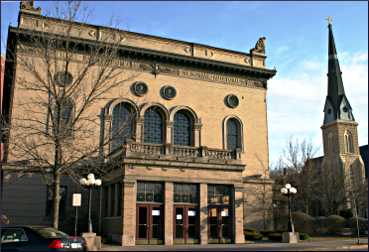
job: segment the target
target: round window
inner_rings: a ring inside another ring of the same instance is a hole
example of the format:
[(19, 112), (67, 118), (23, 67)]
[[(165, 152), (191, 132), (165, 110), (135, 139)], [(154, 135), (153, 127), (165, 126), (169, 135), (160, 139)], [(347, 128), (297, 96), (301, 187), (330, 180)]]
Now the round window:
[(345, 106), (344, 108), (343, 106), (343, 111), (346, 112), (348, 112), (348, 108)]
[(176, 95), (176, 89), (174, 87), (170, 86), (165, 86), (161, 88), (161, 96), (165, 99), (169, 100), (174, 98)]
[(142, 96), (146, 94), (148, 91), (148, 85), (147, 87), (146, 83), (142, 82), (135, 82), (132, 86), (132, 90), (134, 94), (138, 96)]
[(227, 96), (226, 97), (225, 102), (226, 100), (226, 105), (231, 108), (234, 108), (238, 106), (239, 104), (239, 100), (237, 96), (232, 94)]
[(67, 86), (71, 84), (73, 80), (73, 78), (72, 74), (68, 72), (60, 71), (61, 72), (57, 72), (54, 76), (54, 80), (57, 85), (62, 86)]

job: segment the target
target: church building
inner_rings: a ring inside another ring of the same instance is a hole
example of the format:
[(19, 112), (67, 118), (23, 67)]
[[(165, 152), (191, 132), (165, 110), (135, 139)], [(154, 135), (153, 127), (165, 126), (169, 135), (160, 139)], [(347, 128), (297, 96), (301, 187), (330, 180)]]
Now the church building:
[[(321, 126), (323, 139), (324, 156), (309, 160), (307, 167), (312, 166), (318, 174), (319, 179), (325, 192), (319, 202), (315, 202), (313, 208), (314, 215), (323, 215), (326, 211), (335, 210), (337, 215), (340, 210), (349, 209), (354, 211), (358, 202), (357, 196), (358, 192), (365, 181), (365, 175), (364, 164), (360, 152), (358, 141), (357, 123), (354, 117), (352, 108), (346, 95), (342, 79), (342, 74), (338, 60), (335, 42), (333, 34), (331, 20), (329, 20), (328, 31), (329, 32), (328, 39), (328, 88), (324, 108), (324, 116), (323, 125)], [(361, 212), (362, 216), (366, 214)]]

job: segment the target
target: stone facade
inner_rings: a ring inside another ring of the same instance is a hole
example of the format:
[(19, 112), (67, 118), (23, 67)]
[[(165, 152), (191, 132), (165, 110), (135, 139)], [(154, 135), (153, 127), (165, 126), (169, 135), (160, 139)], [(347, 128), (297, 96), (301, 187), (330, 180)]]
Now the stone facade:
[[(114, 77), (123, 82), (107, 92), (91, 106), (86, 109), (86, 114), (97, 123), (90, 129), (94, 136), (77, 143), (82, 147), (99, 146), (99, 159), (103, 164), (105, 171), (103, 178), (104, 192), (101, 199), (103, 203), (102, 235), (125, 246), (137, 245), (142, 225), (151, 241), (170, 245), (174, 243), (179, 228), (185, 227), (184, 242), (197, 242), (207, 244), (210, 236), (216, 236), (216, 242), (244, 243), (243, 230), (244, 226), (257, 226), (265, 217), (252, 207), (259, 201), (259, 197), (249, 197), (262, 187), (271, 205), (271, 189), (268, 170), (268, 132), (266, 110), (267, 80), (275, 75), (276, 71), (265, 67), (265, 38), (260, 38), (255, 47), (248, 53), (237, 52), (208, 46), (85, 24), (77, 23), (42, 16), (40, 11), (20, 11), (19, 26), (10, 28), (8, 47), (15, 46), (17, 50), (16, 59), (20, 62), (31, 59), (40, 70), (40, 75), (46, 75), (42, 70), (45, 65), (39, 52), (32, 44), (22, 43), (22, 37), (37, 36), (42, 32), (53, 38), (91, 46), (103, 43), (119, 47), (122, 57), (116, 58), (112, 63), (122, 71)], [(9, 84), (12, 98), (8, 105), (12, 113), (7, 113), (15, 125), (20, 118), (26, 120), (29, 115), (24, 104), (35, 99), (35, 92), (22, 89), (22, 82), (26, 79), (31, 82), (37, 81), (24, 65), (15, 64)], [(135, 115), (132, 139), (127, 139), (118, 151), (112, 151), (112, 144), (100, 145), (103, 140), (110, 137), (113, 129), (114, 108), (121, 103), (129, 104)], [(145, 116), (152, 106), (160, 110), (163, 118), (163, 143), (155, 144), (145, 142)], [(175, 114), (183, 110), (193, 119), (192, 132), (193, 142), (191, 146), (174, 145)], [(139, 201), (140, 186), (152, 183), (161, 184), (163, 200), (156, 204)], [(177, 186), (182, 184), (196, 185), (198, 196), (192, 204), (178, 204), (175, 199)], [(84, 53), (74, 52), (69, 68), (70, 76), (77, 76), (86, 59)], [(230, 150), (228, 126), (230, 120), (237, 121), (237, 149)], [(145, 95), (137, 95), (132, 90), (135, 82), (145, 83), (149, 89)], [(176, 95), (172, 100), (162, 96), (162, 87), (168, 85), (175, 89)], [(79, 85), (85, 89), (96, 77), (92, 71)], [(15, 128), (10, 134), (8, 149), (12, 149), (17, 133)], [(32, 114), (32, 119), (45, 120), (45, 110)], [(237, 96), (237, 105), (232, 107), (228, 104), (227, 95)], [(8, 163), (18, 161), (17, 153), (9, 152)], [(226, 188), (222, 196), (211, 196), (218, 188)], [(222, 234), (213, 232), (224, 226), (229, 231)], [(159, 229), (160, 237), (156, 238), (154, 227)], [(213, 197), (218, 197), (223, 203), (213, 202)], [(187, 211), (182, 216), (174, 211)], [(211, 225), (212, 220), (216, 221), (216, 229)], [(46, 101), (48, 96), (38, 97)], [(140, 223), (147, 217), (148, 223)], [(65, 56), (60, 51), (60, 60)], [(51, 154), (45, 149), (45, 155)], [(211, 193), (209, 188), (216, 188)], [(193, 227), (195, 231), (187, 231)]]

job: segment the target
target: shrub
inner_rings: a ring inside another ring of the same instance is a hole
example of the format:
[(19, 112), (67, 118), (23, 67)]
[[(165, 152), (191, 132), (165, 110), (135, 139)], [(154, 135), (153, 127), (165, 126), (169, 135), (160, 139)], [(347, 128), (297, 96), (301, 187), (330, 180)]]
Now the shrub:
[(269, 233), (268, 235), (268, 239), (272, 241), (280, 241), (278, 242), (282, 241), (282, 233), (280, 232), (276, 232), (272, 233)]
[(300, 233), (299, 235), (299, 239), (302, 240), (306, 240), (310, 239), (310, 236), (306, 233)]
[(335, 234), (340, 233), (345, 226), (346, 221), (345, 220), (344, 218), (338, 215), (331, 215), (327, 217), (327, 223), (328, 233), (331, 234)]
[(353, 217), (353, 213), (352, 213), (351, 209), (344, 209), (346, 210), (341, 210), (339, 213), (339, 215), (345, 218), (345, 219), (349, 219), (349, 218)]
[(263, 237), (263, 235), (257, 232), (256, 229), (249, 228), (245, 228), (244, 231), (245, 239), (248, 240), (261, 240)]
[(314, 218), (307, 214), (303, 212), (293, 212), (292, 214), (295, 230), (298, 232), (311, 234), (314, 233)]
[[(366, 231), (368, 231), (368, 219), (362, 218), (363, 217), (358, 217), (359, 227), (360, 234), (365, 234)], [(357, 227), (356, 218), (350, 218), (346, 221), (346, 225), (350, 228), (352, 229), (353, 234), (357, 234)]]
[(315, 217), (313, 221), (313, 233), (317, 235), (324, 235), (328, 234), (328, 224), (327, 217), (323, 216), (317, 216), (319, 217)]
[(257, 230), (252, 228), (244, 228), (244, 232), (255, 232), (253, 233), (257, 232)]
[(244, 233), (245, 235), (245, 239), (248, 240), (261, 240), (263, 237), (263, 235), (259, 233), (255, 232), (256, 233), (252, 232), (246, 232)]

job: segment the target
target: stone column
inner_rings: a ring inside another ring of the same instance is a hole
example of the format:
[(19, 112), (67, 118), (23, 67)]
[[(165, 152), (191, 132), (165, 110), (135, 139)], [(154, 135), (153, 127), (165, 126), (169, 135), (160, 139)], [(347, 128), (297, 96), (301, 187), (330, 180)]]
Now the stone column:
[(243, 228), (244, 228), (243, 221), (244, 223), (243, 214), (244, 214), (243, 207), (244, 206), (243, 201), (243, 189), (242, 185), (236, 185), (234, 189), (234, 215), (235, 235), (234, 240), (236, 244), (245, 242)]
[(208, 244), (208, 185), (201, 182), (200, 187), (200, 243), (203, 244)]
[(136, 142), (139, 143), (143, 142), (144, 133), (143, 132), (144, 121), (142, 117), (141, 117), (137, 119), (136, 126), (135, 134), (136, 136)]
[(164, 241), (165, 245), (173, 245), (173, 198), (174, 186), (172, 182), (165, 182), (165, 188), (164, 186), (165, 192), (164, 217), (164, 230), (165, 232), (164, 237)]
[(200, 135), (202, 125), (201, 122), (199, 122), (194, 124), (193, 134), (194, 140), (194, 147), (200, 147), (201, 143), (201, 133)]
[(128, 181), (124, 180), (122, 184), (123, 200), (123, 209), (122, 216), (123, 220), (122, 231), (122, 246), (135, 246), (136, 228), (136, 181)]

